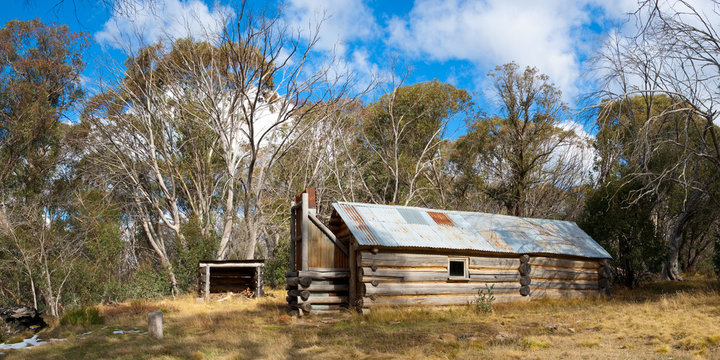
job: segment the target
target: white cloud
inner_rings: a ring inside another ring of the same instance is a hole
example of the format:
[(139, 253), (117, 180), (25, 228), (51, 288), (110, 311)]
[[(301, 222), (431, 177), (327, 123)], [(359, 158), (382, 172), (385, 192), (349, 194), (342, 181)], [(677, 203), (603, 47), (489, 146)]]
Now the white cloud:
[(101, 44), (116, 48), (136, 48), (143, 45), (151, 44), (166, 38), (174, 39), (185, 37), (192, 37), (198, 39), (214, 40), (217, 35), (222, 31), (225, 20), (233, 14), (232, 8), (226, 6), (216, 5), (211, 9), (203, 2), (199, 0), (182, 1), (178, 0), (132, 0), (124, 7), (115, 9), (111, 17), (103, 26), (102, 30), (95, 34), (95, 39)]
[(285, 21), (292, 30), (300, 31), (305, 38), (315, 31), (316, 26), (320, 25), (316, 50), (330, 51), (335, 49), (337, 54), (344, 55), (348, 50), (348, 42), (356, 40), (370, 40), (378, 36), (379, 28), (370, 8), (360, 0), (341, 0), (331, 1), (309, 0), (289, 0), (285, 5)]
[(283, 20), (290, 29), (299, 32), (301, 37), (305, 39), (317, 35), (317, 42), (314, 46), (314, 50), (318, 52), (321, 58), (334, 60), (333, 64), (323, 64), (331, 66), (330, 73), (332, 77), (344, 73), (350, 73), (356, 82), (356, 89), (363, 89), (373, 82), (379, 71), (379, 65), (372, 62), (368, 50), (362, 46), (371, 45), (372, 41), (380, 37), (382, 30), (376, 21), (371, 9), (361, 0), (339, 0), (333, 1), (311, 0), (290, 0), (285, 3)]
[(418, 0), (407, 18), (392, 18), (388, 25), (388, 43), (410, 55), (419, 58), (428, 57), (436, 61), (457, 60), (467, 60), (485, 69), (515, 60), (520, 66), (535, 66), (551, 78), (565, 94), (566, 101), (579, 93), (577, 82), (581, 72), (581, 56), (579, 50), (583, 44), (581, 27), (600, 17), (623, 18), (638, 5), (635, 0), (619, 0), (603, 2), (596, 0), (572, 1), (555, 0), (551, 1), (509, 1), (499, 0), (477, 1), (455, 0)]
[(570, 138), (568, 143), (558, 146), (553, 153), (552, 156), (554, 162), (569, 164), (575, 164), (571, 167), (575, 170), (576, 184), (592, 182), (592, 178), (596, 178), (597, 174), (594, 168), (597, 153), (596, 149), (592, 146), (595, 139), (595, 137), (591, 134), (579, 123), (572, 121), (565, 121), (558, 124), (558, 127), (566, 131), (571, 131), (575, 133), (575, 137)]

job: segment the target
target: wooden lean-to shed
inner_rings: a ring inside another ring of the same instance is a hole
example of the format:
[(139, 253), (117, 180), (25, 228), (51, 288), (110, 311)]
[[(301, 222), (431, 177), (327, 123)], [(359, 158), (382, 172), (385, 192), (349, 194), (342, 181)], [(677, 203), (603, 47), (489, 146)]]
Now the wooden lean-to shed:
[(333, 204), (334, 211), (326, 227), (315, 216), (306, 192), (293, 207), (291, 219), (293, 238), (291, 250), (295, 260), (288, 275), (288, 303), (293, 313), (335, 310), (346, 308), (366, 312), (376, 306), (417, 305), (459, 305), (471, 302), (478, 298), (478, 290), (492, 286), (496, 301), (524, 301), (544, 297), (566, 297), (608, 295), (609, 291), (607, 259), (611, 256), (573, 222), (518, 217), (480, 213), (426, 209), (422, 208), (340, 202)]
[(263, 293), (263, 280), (262, 282), (264, 264), (265, 260), (261, 259), (254, 259), (250, 260), (204, 260), (199, 262), (198, 267), (198, 292), (208, 301), (211, 293), (245, 293), (257, 298), (262, 297)]

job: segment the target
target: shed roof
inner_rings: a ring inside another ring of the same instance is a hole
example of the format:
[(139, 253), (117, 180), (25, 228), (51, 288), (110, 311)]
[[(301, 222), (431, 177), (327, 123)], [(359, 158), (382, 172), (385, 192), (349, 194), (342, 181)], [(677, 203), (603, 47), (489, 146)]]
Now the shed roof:
[(411, 207), (355, 203), (339, 202), (332, 205), (353, 234), (359, 245), (393, 247), (450, 249), (455, 250), (471, 250), (501, 253), (524, 254), (555, 254), (596, 258), (611, 258), (608, 252), (597, 243), (573, 222), (567, 221), (527, 218), (483, 213), (439, 210)]

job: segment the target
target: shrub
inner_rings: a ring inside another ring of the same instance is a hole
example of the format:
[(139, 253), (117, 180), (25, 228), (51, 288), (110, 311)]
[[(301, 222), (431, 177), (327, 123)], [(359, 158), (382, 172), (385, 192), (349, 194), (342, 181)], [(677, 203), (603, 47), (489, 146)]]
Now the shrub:
[(95, 307), (90, 307), (88, 308), (81, 308), (67, 312), (61, 317), (60, 321), (60, 325), (73, 325), (80, 326), (95, 325), (99, 325), (104, 324), (104, 318), (100, 315), (99, 310)]
[(493, 312), (493, 306), (492, 304), (495, 300), (493, 289), (495, 284), (489, 286), (485, 283), (485, 289), (478, 289), (478, 299), (475, 301), (477, 310), (485, 313), (489, 313)]
[(167, 272), (162, 269), (156, 269), (150, 264), (144, 264), (139, 267), (132, 275), (128, 281), (122, 287), (120, 299), (139, 299), (137, 298), (148, 299), (157, 298), (171, 294), (172, 286)]

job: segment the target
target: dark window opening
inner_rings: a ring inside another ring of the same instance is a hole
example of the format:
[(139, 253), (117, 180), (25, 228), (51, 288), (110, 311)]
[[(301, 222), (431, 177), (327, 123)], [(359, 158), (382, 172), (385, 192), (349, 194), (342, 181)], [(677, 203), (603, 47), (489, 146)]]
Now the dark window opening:
[(466, 275), (465, 269), (466, 265), (466, 262), (462, 260), (450, 260), (449, 263), (449, 276), (452, 277), (465, 277)]

